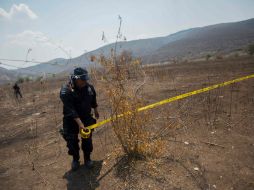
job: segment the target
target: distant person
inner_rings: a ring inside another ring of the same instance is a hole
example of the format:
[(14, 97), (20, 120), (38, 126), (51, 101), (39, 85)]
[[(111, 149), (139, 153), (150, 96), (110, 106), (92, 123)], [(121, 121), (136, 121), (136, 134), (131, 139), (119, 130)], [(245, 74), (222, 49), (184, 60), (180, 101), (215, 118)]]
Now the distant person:
[[(77, 170), (80, 166), (79, 141), (78, 134), (81, 129), (85, 130), (86, 127), (96, 123), (96, 121), (99, 117), (99, 112), (98, 114), (97, 108), (96, 93), (94, 87), (88, 83), (89, 78), (88, 73), (85, 69), (81, 68), (76, 68), (70, 78), (70, 83), (62, 87), (60, 91), (60, 97), (63, 103), (63, 129), (62, 134), (67, 143), (68, 150), (68, 154), (73, 157), (72, 165), (71, 166), (73, 171)], [(84, 161), (86, 167), (92, 168), (93, 164), (91, 158), (91, 154), (93, 150), (92, 137), (92, 132), (89, 138), (81, 138), (82, 140), (81, 147), (83, 151)], [(93, 108), (96, 119), (94, 119), (91, 112)]]
[(21, 93), (20, 88), (16, 82), (14, 86), (13, 87), (15, 96), (18, 100), (18, 95), (21, 99), (22, 98), (22, 94)]

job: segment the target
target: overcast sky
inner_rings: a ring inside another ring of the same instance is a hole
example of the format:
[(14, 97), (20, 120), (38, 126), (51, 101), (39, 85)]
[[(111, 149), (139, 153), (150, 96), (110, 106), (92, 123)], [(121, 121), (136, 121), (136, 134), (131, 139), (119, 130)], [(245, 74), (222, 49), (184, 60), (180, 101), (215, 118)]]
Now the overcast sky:
[[(150, 0), (48, 0), (0, 0), (0, 58), (45, 61), (60, 57), (65, 58), (78, 56), (87, 51), (93, 50), (99, 47), (107, 44), (115, 40), (119, 22), (118, 15), (121, 15), (123, 21), (122, 30), (122, 34), (129, 40), (165, 36), (176, 32), (185, 29), (219, 23), (227, 22), (231, 22), (254, 18), (254, 0)], [(13, 62), (8, 62), (0, 60), (0, 62), (14, 65), (20, 67), (30, 66), (32, 64), (27, 63)], [(102, 41), (102, 34), (104, 30), (106, 40)]]

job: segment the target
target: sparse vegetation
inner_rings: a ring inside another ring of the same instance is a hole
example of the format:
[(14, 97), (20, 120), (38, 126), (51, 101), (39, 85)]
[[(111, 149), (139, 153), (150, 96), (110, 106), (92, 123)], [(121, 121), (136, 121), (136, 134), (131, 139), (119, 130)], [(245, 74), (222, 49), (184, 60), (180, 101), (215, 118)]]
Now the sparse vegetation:
[(22, 83), (26, 80), (22, 77), (19, 77), (17, 80), (17, 83)]
[(22, 83), (32, 81), (32, 78), (28, 76), (22, 76), (24, 77), (19, 77), (17, 80), (18, 83)]
[(41, 81), (43, 78), (43, 76), (39, 76), (34, 80), (37, 81)]
[(248, 50), (247, 50), (249, 54), (249, 55), (253, 56), (251, 55), (254, 55), (254, 44), (252, 44), (248, 46)]
[[(133, 59), (130, 52), (124, 52), (116, 58), (112, 57), (108, 58), (102, 55), (96, 59), (103, 67), (99, 74), (105, 82), (105, 87), (107, 89), (107, 95), (110, 101), (111, 109), (111, 117), (115, 118), (112, 122), (113, 129), (121, 144), (124, 151), (129, 157), (136, 158), (154, 157), (154, 156), (159, 154), (163, 149), (162, 141), (152, 138), (154, 134), (148, 130), (149, 123), (152, 117), (149, 113), (141, 113), (136, 110), (144, 105), (144, 101), (141, 95), (142, 87), (145, 83), (146, 77), (141, 65), (140, 59)], [(122, 114), (125, 114), (121, 117), (117, 117)]]
[[(248, 74), (253, 71), (253, 59), (248, 57), (240, 57), (236, 59), (226, 58), (219, 62), (215, 61), (208, 65), (206, 61), (164, 65), (145, 66), (141, 67), (140, 60), (126, 57), (117, 59), (121, 74), (117, 75), (115, 64), (111, 59), (101, 56), (96, 58), (97, 62), (104, 63), (103, 67), (93, 69), (91, 81), (96, 87), (100, 112), (102, 119), (132, 110), (134, 114), (129, 114), (115, 121), (96, 130), (93, 135), (94, 145), (94, 151), (92, 157), (95, 161), (95, 168), (90, 171), (82, 168), (75, 173), (68, 172), (70, 161), (67, 157), (65, 142), (58, 135), (58, 129), (61, 125), (62, 113), (62, 106), (58, 97), (60, 86), (66, 81), (65, 77), (47, 80), (42, 85), (39, 80), (22, 84), (22, 92), (25, 98), (20, 102), (15, 102), (11, 86), (1, 86), (1, 137), (1, 168), (4, 173), (0, 178), (2, 186), (8, 189), (24, 189), (28, 187), (34, 189), (62, 189), (66, 188), (77, 189), (85, 187), (89, 190), (98, 189), (177, 189), (209, 189), (214, 183), (218, 189), (237, 189), (253, 187), (251, 178), (252, 172), (246, 168), (246, 164), (253, 165), (251, 146), (253, 133), (252, 124), (254, 109), (252, 79), (244, 81), (232, 86), (225, 87), (185, 99), (145, 112), (137, 112), (136, 108), (187, 92)], [(243, 168), (249, 172), (243, 172), (235, 173), (235, 168)], [(147, 158), (145, 159), (129, 159), (131, 158)], [(11, 176), (12, 182), (8, 183)], [(144, 142), (135, 141), (139, 139)], [(124, 60), (129, 60), (127, 64)], [(240, 180), (244, 179), (244, 183)]]
[(217, 55), (216, 56), (216, 60), (222, 60), (223, 58), (224, 57), (220, 54), (219, 54)]
[(208, 61), (212, 56), (209, 54), (206, 55), (206, 60)]

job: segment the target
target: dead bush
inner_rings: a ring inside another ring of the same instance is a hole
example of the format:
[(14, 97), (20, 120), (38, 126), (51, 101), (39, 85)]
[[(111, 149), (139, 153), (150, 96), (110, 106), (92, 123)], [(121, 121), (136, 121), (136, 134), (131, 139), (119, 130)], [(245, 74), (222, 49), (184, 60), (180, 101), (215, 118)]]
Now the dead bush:
[(110, 102), (112, 122), (113, 129), (125, 153), (132, 158), (143, 158), (159, 156), (163, 146), (162, 140), (153, 138), (154, 135), (152, 130), (148, 130), (152, 116), (149, 112), (139, 112), (137, 109), (145, 105), (141, 95), (143, 85), (145, 84), (146, 78), (145, 74), (141, 66), (141, 60), (133, 58), (130, 52), (124, 52), (115, 58), (113, 54), (108, 58), (102, 55), (96, 59), (103, 68), (98, 69), (98, 73), (105, 84), (104, 84)]

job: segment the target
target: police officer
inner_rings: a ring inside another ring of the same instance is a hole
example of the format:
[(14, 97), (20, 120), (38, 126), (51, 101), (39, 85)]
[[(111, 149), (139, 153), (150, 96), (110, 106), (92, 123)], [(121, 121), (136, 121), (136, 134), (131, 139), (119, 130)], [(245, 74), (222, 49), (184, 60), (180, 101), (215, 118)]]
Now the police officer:
[[(68, 154), (73, 157), (72, 166), (72, 170), (77, 170), (80, 165), (79, 158), (80, 160), (79, 149), (79, 141), (78, 134), (81, 129), (86, 131), (86, 127), (96, 123), (96, 121), (99, 117), (99, 114), (97, 110), (96, 92), (93, 86), (87, 82), (89, 78), (87, 70), (80, 68), (76, 68), (70, 78), (69, 84), (62, 87), (60, 93), (60, 97), (63, 103), (63, 136), (67, 143), (68, 150)], [(91, 159), (91, 152), (93, 151), (92, 136), (92, 132), (89, 138), (81, 138), (82, 140), (81, 147), (83, 151), (85, 165), (89, 168), (93, 167), (93, 163)], [(96, 119), (94, 120), (91, 113), (93, 108)]]
[(14, 86), (13, 86), (15, 97), (16, 95), (16, 98), (17, 100), (19, 95), (21, 99), (22, 98), (22, 94), (21, 93), (20, 88), (16, 82)]

